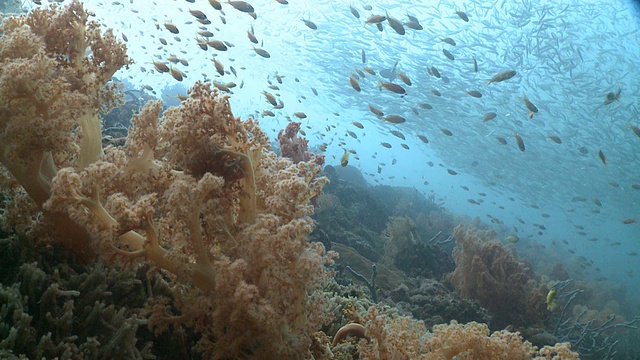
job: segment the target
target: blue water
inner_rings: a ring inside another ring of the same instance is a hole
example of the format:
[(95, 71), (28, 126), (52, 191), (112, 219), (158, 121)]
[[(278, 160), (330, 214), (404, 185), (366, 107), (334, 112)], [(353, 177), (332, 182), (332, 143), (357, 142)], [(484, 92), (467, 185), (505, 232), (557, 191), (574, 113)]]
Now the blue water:
[[(298, 111), (308, 115), (302, 122), (311, 146), (327, 143), (327, 163), (337, 166), (345, 148), (357, 152), (348, 163), (360, 169), (371, 184), (412, 186), (427, 194), (432, 194), (452, 212), (483, 219), (504, 234), (516, 232), (521, 239), (519, 249), (551, 263), (556, 258), (570, 267), (586, 259), (593, 262), (583, 276), (628, 288), (628, 295), (638, 301), (638, 256), (628, 255), (640, 252), (640, 223), (624, 224), (624, 219), (640, 219), (640, 191), (631, 185), (640, 186), (640, 141), (629, 125), (640, 126), (638, 108), (640, 49), (638, 6), (630, 1), (402, 1), (350, 2), (361, 16), (355, 19), (346, 1), (292, 0), (285, 6), (273, 0), (253, 0), (257, 20), (223, 3), (225, 23), (207, 1), (86, 1), (99, 22), (128, 38), (129, 54), (137, 63), (115, 75), (139, 88), (148, 84), (157, 95), (176, 96), (198, 80), (207, 79), (238, 84), (230, 98), (235, 115), (245, 118), (271, 109), (277, 116), (260, 118), (264, 129), (274, 137)], [(413, 81), (405, 96), (377, 89), (379, 76), (368, 75), (359, 79), (361, 93), (350, 86), (349, 77), (366, 66), (377, 71), (393, 67), (394, 62)], [(217, 38), (236, 45), (225, 52), (199, 49), (195, 39), (200, 26), (188, 9), (203, 11), (213, 23), (205, 27)], [(383, 32), (363, 22), (372, 14), (387, 14), (404, 22), (407, 14), (417, 17), (425, 30), (406, 29), (404, 37), (394, 32), (385, 21)], [(189, 61), (189, 65), (173, 65), (188, 75), (181, 84), (167, 74), (154, 73), (151, 61), (163, 61), (172, 54)], [(368, 104), (407, 118), (403, 124), (384, 123), (369, 111)], [(255, 45), (271, 53), (268, 59), (256, 55), (246, 34), (252, 26), (260, 43)], [(517, 76), (503, 82), (487, 85), (487, 79), (504, 70), (516, 70)], [(275, 111), (260, 92), (268, 91), (284, 102), (284, 108)], [(530, 120), (523, 100), (524, 93), (539, 110)], [(603, 106), (607, 94), (621, 89), (620, 100)], [(213, 54), (228, 72), (219, 77), (212, 64)], [(428, 74), (427, 67), (435, 66), (448, 82)], [(175, 36), (164, 28), (164, 22), (175, 24), (181, 32)], [(514, 134), (521, 136), (527, 150), (519, 151)], [(483, 123), (483, 115), (492, 110), (497, 118)], [(301, 19), (314, 21), (318, 30), (309, 29)], [(466, 95), (469, 90), (481, 91), (482, 99)], [(466, 12), (469, 23), (456, 16), (456, 11)], [(456, 47), (441, 41), (445, 36), (455, 40)], [(390, 130), (403, 132), (405, 141), (391, 134)], [(453, 61), (443, 55), (444, 48), (456, 56)], [(418, 133), (430, 139), (427, 145), (417, 138)], [(561, 138), (561, 145), (547, 138), (551, 135)], [(606, 167), (598, 156), (599, 149), (606, 157)], [(434, 106), (431, 110), (420, 108), (420, 102)], [(449, 129), (454, 136), (443, 135), (441, 128)], [(508, 143), (502, 146), (495, 137), (503, 137)], [(365, 125), (363, 130), (353, 125), (353, 120)], [(275, 74), (282, 76), (283, 84), (277, 84)], [(391, 143), (390, 150), (381, 146), (381, 142)], [(478, 63), (478, 73), (474, 71), (473, 57)], [(268, 89), (269, 84), (279, 86), (279, 90)], [(432, 88), (443, 94), (435, 97)], [(232, 65), (238, 76), (228, 71)], [(372, 12), (363, 8), (371, 3)]]

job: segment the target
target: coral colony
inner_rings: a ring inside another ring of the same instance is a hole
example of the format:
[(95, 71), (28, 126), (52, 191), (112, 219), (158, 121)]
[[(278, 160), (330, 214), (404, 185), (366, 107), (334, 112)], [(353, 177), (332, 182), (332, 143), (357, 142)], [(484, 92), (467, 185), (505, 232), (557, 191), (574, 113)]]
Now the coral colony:
[[(416, 231), (389, 231), (383, 264), (374, 268), (371, 280), (349, 268), (366, 285), (373, 300), (365, 309), (343, 301), (331, 289), (336, 287), (334, 261), (339, 254), (308, 238), (314, 227), (312, 199), (318, 197), (328, 180), (320, 174), (324, 158), (309, 152), (306, 140), (298, 137), (299, 123), (292, 123), (279, 135), (283, 156), (276, 155), (267, 136), (253, 118), (243, 120), (233, 115), (228, 98), (207, 82), (196, 82), (180, 105), (163, 111), (162, 102), (150, 101), (134, 115), (124, 146), (102, 146), (101, 115), (119, 104), (121, 97), (110, 80), (115, 72), (131, 63), (125, 48), (109, 30), (103, 33), (77, 0), (67, 6), (33, 10), (28, 15), (4, 18), (0, 44), (0, 159), (3, 169), (3, 197), (8, 203), (3, 219), (19, 239), (31, 238), (49, 246), (59, 256), (52, 280), (34, 262), (22, 265), (14, 276), (24, 284), (37, 284), (30, 290), (17, 287), (0, 287), (2, 317), (12, 325), (0, 327), (0, 354), (18, 357), (24, 353), (34, 357), (123, 356), (130, 358), (151, 358), (167, 332), (197, 339), (178, 356), (217, 359), (530, 359), (577, 359), (568, 342), (538, 348), (507, 329), (491, 333), (486, 324), (476, 322), (439, 324), (429, 330), (425, 323), (376, 303), (385, 265), (393, 266), (395, 257), (416, 242)], [(434, 236), (429, 247), (456, 240), (455, 269), (448, 278), (460, 295), (475, 299), (504, 327), (547, 317), (547, 288), (529, 282), (528, 268), (500, 244), (480, 240), (489, 235), (458, 227), (445, 242)], [(27, 313), (31, 307), (56, 308), (33, 319)], [(125, 299), (145, 310), (133, 313), (124, 309)], [(41, 334), (34, 324), (66, 329)], [(105, 305), (114, 293), (123, 294), (120, 302)], [(237, 10), (248, 9), (243, 1), (230, 1)], [(104, 326), (104, 334), (91, 334), (92, 326)], [(47, 290), (38, 296), (34, 289), (41, 287)], [(80, 265), (62, 267), (66, 260)], [(66, 280), (73, 275), (83, 280)], [(52, 257), (40, 254), (38, 260)]]

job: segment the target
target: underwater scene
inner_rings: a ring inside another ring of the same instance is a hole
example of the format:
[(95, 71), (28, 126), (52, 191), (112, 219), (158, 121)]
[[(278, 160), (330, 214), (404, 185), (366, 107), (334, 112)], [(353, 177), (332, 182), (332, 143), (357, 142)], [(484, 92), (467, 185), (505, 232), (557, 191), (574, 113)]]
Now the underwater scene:
[(640, 101), (640, 4), (634, 1), (546, 0), (443, 1), (221, 0), (0, 0), (0, 359), (506, 359), (640, 359)]

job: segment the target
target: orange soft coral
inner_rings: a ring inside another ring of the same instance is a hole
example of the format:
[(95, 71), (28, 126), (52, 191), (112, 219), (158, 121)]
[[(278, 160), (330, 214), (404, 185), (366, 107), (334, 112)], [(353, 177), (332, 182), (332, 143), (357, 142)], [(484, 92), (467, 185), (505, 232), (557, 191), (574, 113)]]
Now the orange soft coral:
[(529, 342), (525, 341), (519, 333), (514, 333), (504, 330), (491, 334), (486, 324), (473, 322), (465, 324), (460, 324), (453, 320), (450, 324), (435, 325), (432, 332), (427, 332), (422, 321), (392, 313), (388, 314), (382, 313), (377, 307), (371, 307), (368, 313), (364, 316), (366, 333), (366, 338), (359, 341), (359, 354), (361, 359), (376, 360), (414, 360), (418, 359), (433, 360), (470, 359), (476, 360), (547, 359), (563, 360), (578, 359), (578, 355), (571, 351), (568, 343), (557, 344), (552, 347), (546, 346), (539, 350)]
[(64, 9), (36, 10), (26, 17), (5, 19), (0, 48), (0, 161), (43, 213), (47, 224), (53, 224), (62, 232), (58, 240), (90, 261), (96, 252), (105, 261), (147, 262), (166, 272), (173, 290), (171, 307), (166, 299), (152, 299), (149, 304), (150, 324), (157, 332), (169, 326), (188, 326), (202, 334), (198, 347), (207, 358), (308, 358), (314, 333), (328, 318), (319, 287), (330, 273), (324, 266), (332, 260), (320, 243), (309, 243), (306, 236), (313, 228), (309, 200), (320, 192), (327, 179), (316, 177), (321, 168), (313, 162), (296, 163), (275, 156), (267, 137), (253, 118), (242, 121), (232, 114), (227, 97), (220, 96), (208, 83), (197, 83), (181, 106), (166, 111), (161, 119), (162, 103), (150, 103), (136, 116), (125, 147), (102, 150), (99, 111), (118, 100), (112, 88), (104, 86), (116, 70), (128, 63), (124, 46), (117, 43), (109, 30), (101, 36), (98, 24), (92, 23), (77, 0)]
[[(118, 43), (111, 32), (100, 34), (100, 24), (88, 20), (89, 15), (78, 1), (74, 1), (65, 8), (37, 9), (26, 16), (4, 18), (0, 50), (0, 162), (5, 166), (36, 205), (38, 210), (50, 196), (52, 179), (59, 168), (67, 166), (86, 167), (102, 155), (99, 112), (115, 103), (119, 97), (106, 85), (116, 71), (129, 63), (124, 45)], [(60, 232), (57, 240), (86, 258), (90, 257), (92, 252), (89, 248), (86, 233), (72, 222), (65, 213), (45, 212), (45, 216)], [(30, 214), (21, 214), (28, 218)]]
[(60, 171), (53, 181), (53, 194), (45, 207), (51, 211), (67, 211), (71, 218), (85, 226), (103, 254), (121, 256), (130, 261), (141, 259), (167, 271), (171, 277), (176, 311), (171, 310), (164, 299), (154, 299), (149, 306), (151, 326), (160, 332), (168, 326), (187, 325), (202, 333), (199, 349), (210, 358), (238, 358), (250, 354), (255, 358), (304, 358), (308, 356), (313, 334), (328, 318), (318, 288), (329, 274), (324, 265), (332, 260), (320, 243), (308, 243), (307, 235), (312, 229), (310, 199), (319, 193), (326, 179), (317, 177), (320, 167), (311, 161), (294, 164), (291, 160), (277, 157), (270, 149), (268, 138), (253, 119), (243, 121), (233, 116), (227, 97), (219, 95), (208, 83), (197, 82), (189, 93), (190, 97), (178, 107), (167, 110), (160, 120), (161, 102), (147, 104), (134, 119), (126, 147), (110, 148), (102, 159), (83, 169), (66, 168)]

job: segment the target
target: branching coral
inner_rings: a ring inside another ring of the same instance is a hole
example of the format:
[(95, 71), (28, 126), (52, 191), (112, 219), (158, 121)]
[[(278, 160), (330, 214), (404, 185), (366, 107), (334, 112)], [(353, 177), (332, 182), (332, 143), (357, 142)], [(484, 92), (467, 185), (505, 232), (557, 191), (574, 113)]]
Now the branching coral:
[[(604, 359), (633, 358), (630, 354), (618, 353), (620, 340), (626, 337), (624, 333), (627, 329), (633, 331), (638, 329), (636, 323), (640, 323), (640, 315), (628, 321), (618, 315), (620, 313), (619, 304), (614, 300), (609, 301), (602, 310), (592, 310), (587, 306), (573, 303), (585, 293), (584, 289), (579, 288), (585, 284), (576, 284), (572, 278), (559, 283), (555, 287), (559, 293), (558, 297), (560, 306), (557, 312), (558, 316), (553, 318), (556, 323), (554, 334), (562, 341), (569, 341), (580, 353), (585, 359)], [(572, 290), (568, 292), (569, 285), (578, 286)], [(624, 344), (622, 351), (628, 351), (631, 349), (624, 349)], [(573, 312), (573, 317), (568, 313)]]
[[(22, 237), (2, 238), (4, 234), (0, 233), (0, 324), (0, 359), (45, 359), (63, 358), (86, 359), (111, 358), (154, 359), (152, 337), (144, 328), (147, 320), (142, 317), (146, 299), (151, 287), (156, 294), (163, 291), (161, 276), (148, 276), (142, 271), (136, 274), (114, 267), (106, 267), (100, 264), (82, 265), (76, 262), (58, 246), (45, 249), (32, 245), (29, 239)], [(174, 339), (164, 339), (169, 346), (180, 348), (179, 335), (174, 332)], [(174, 357), (179, 353), (171, 352)]]
[(456, 268), (449, 278), (459, 295), (466, 298), (478, 300), (482, 306), (488, 310), (493, 317), (495, 326), (501, 328), (509, 324), (516, 325), (531, 324), (548, 316), (543, 307), (545, 293), (530, 283), (529, 268), (499, 242), (492, 240), (494, 236), (493, 232), (465, 229), (460, 225), (453, 231), (456, 242), (454, 253)]

